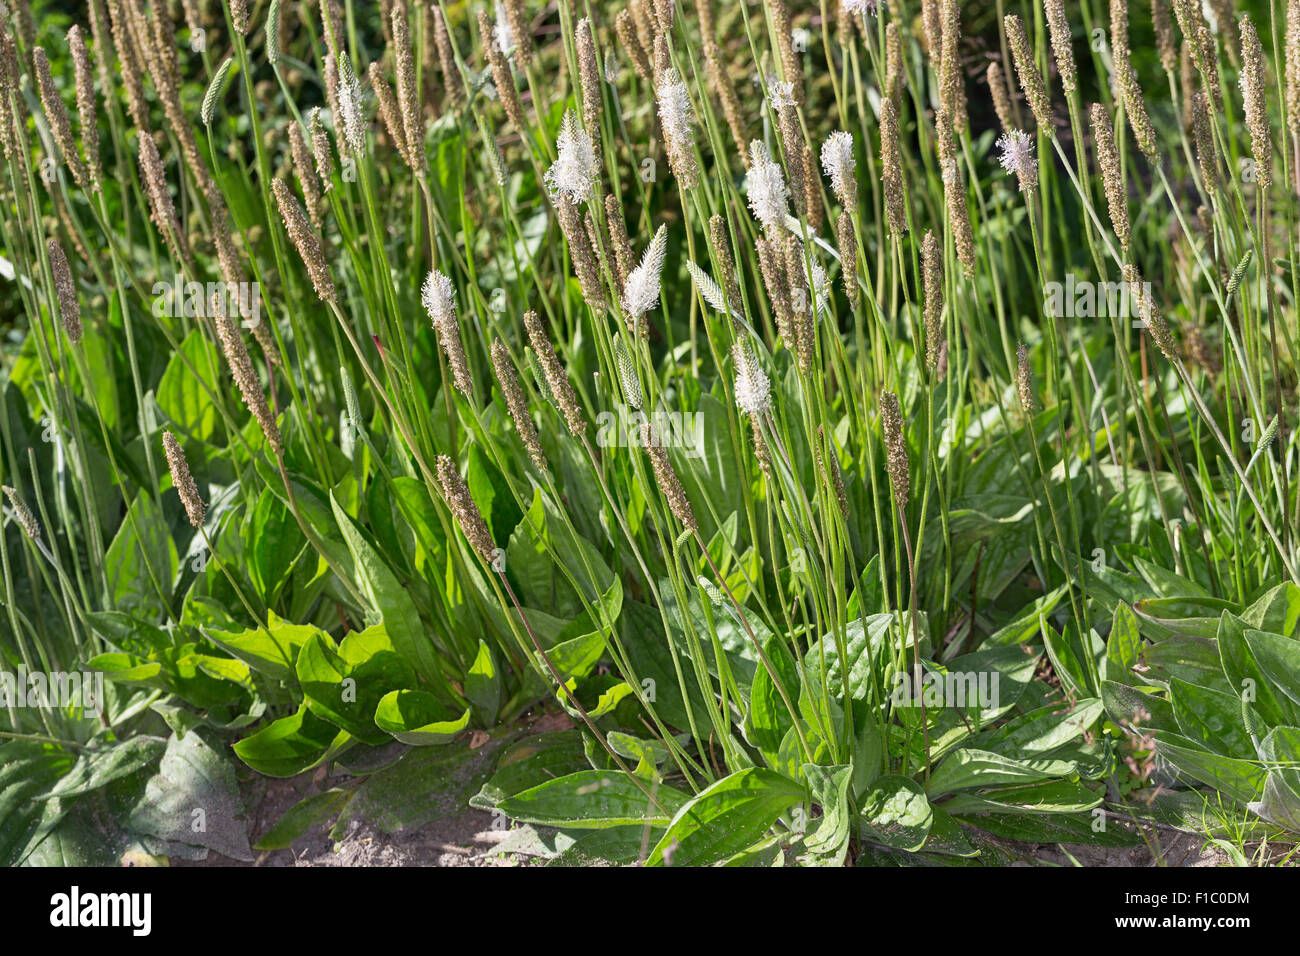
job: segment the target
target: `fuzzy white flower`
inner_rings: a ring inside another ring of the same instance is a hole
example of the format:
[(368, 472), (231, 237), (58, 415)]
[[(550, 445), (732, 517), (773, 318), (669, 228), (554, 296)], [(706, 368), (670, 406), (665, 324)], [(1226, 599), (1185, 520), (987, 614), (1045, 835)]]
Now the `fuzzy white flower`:
[(738, 341), (733, 348), (736, 365), (736, 376), (734, 386), (737, 406), (746, 414), (757, 417), (771, 408), (770, 385), (768, 377), (759, 364), (757, 359), (747, 345)]
[(336, 131), (341, 131), (343, 139), (351, 152), (359, 153), (364, 150), (366, 133), (365, 110), (362, 88), (348, 57), (344, 54), (339, 60), (338, 106), (341, 116), (336, 118)]
[(1024, 131), (1012, 129), (1002, 136), (996, 144), (1001, 153), (999, 160), (1004, 169), (1009, 173), (1014, 173), (1018, 178), (1021, 191), (1031, 190), (1037, 186), (1038, 178), (1038, 170), (1034, 150), (1034, 138)]
[(496, 1), (493, 29), (493, 38), (496, 46), (504, 55), (509, 56), (516, 47), (515, 40), (505, 6), (500, 0)]
[(775, 79), (769, 79), (768, 83), (769, 95), (769, 104), (773, 110), (779, 112), (782, 108), (796, 106), (794, 95), (794, 83), (790, 81), (783, 81)]
[(562, 197), (572, 203), (577, 204), (586, 201), (591, 195), (599, 177), (599, 161), (590, 133), (583, 128), (573, 110), (569, 110), (565, 115), (557, 140), (558, 157), (545, 174), (545, 182), (553, 200), (557, 200)]
[(675, 175), (686, 186), (694, 185), (696, 170), (692, 129), (695, 117), (688, 86), (680, 78), (676, 69), (671, 67), (659, 73), (656, 91), (658, 110), (671, 167)]
[(751, 143), (751, 164), (747, 179), (748, 204), (754, 216), (767, 230), (775, 232), (783, 225), (788, 214), (789, 192), (780, 166), (773, 161), (765, 145), (758, 139)]
[(449, 317), (454, 320), (456, 291), (451, 279), (441, 272), (435, 270), (428, 273), (421, 289), (421, 301), (429, 316), (434, 328), (440, 329)]
[(821, 151), (821, 160), (824, 173), (831, 181), (832, 188), (840, 202), (847, 208), (855, 203), (856, 193), (854, 144), (852, 134), (841, 130), (833, 132), (826, 138)]
[(629, 317), (638, 318), (655, 308), (659, 302), (662, 274), (665, 262), (667, 238), (666, 225), (660, 225), (646, 250), (640, 263), (629, 273), (625, 286), (622, 301), (623, 308)]
[(878, 16), (880, 7), (884, 5), (884, 0), (843, 0), (847, 12), (855, 16), (860, 16), (864, 14), (869, 14), (873, 16)]

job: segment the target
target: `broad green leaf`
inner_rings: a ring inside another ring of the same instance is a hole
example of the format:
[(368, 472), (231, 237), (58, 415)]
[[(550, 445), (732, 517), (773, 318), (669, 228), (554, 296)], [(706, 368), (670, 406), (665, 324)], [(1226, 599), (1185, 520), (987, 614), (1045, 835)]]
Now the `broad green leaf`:
[[(780, 744), (793, 725), (790, 710), (765, 667), (759, 666), (751, 687), (750, 704), (744, 727), (746, 738), (768, 759), (769, 766), (780, 748)], [(782, 635), (774, 634), (767, 640), (764, 652), (792, 703), (798, 698), (800, 683), (796, 661), (786, 645), (786, 640)]]
[(217, 376), (223, 369), (216, 350), (202, 329), (195, 327), (186, 337), (172, 357), (157, 387), (156, 398), (159, 407), (181, 433), (198, 442), (209, 442), (215, 434), (218, 420), (217, 412), (208, 393), (220, 395), (224, 387)]
[(1260, 668), (1267, 679), (1271, 689), (1278, 692), (1294, 704), (1300, 704), (1300, 641), (1261, 631), (1246, 630), (1245, 640)]
[[(602, 828), (637, 824), (655, 826), (667, 825), (672, 816), (689, 798), (678, 790), (663, 786), (654, 789), (643, 783), (638, 785), (620, 771), (587, 770), (569, 774), (504, 798), (496, 806), (510, 818), (521, 822), (576, 829)], [(653, 790), (656, 804), (652, 805), (642, 787)]]
[(808, 800), (807, 790), (787, 777), (767, 769), (754, 767), (738, 771), (712, 784), (680, 808), (646, 861), (646, 866), (701, 866), (718, 862), (749, 847), (758, 841), (785, 811)]
[(502, 678), (498, 671), (492, 649), (480, 638), (477, 653), (466, 675), (464, 683), (466, 697), (474, 707), (483, 726), (491, 727), (495, 725), (501, 702), (502, 690)]
[(1003, 785), (1029, 783), (1070, 774), (1074, 769), (1073, 762), (1056, 760), (1014, 760), (996, 753), (968, 748), (963, 748), (953, 752), (938, 765), (929, 780), (928, 791), (933, 798), (961, 789), (998, 787)]
[(258, 772), (273, 777), (291, 777), (316, 766), (347, 740), (348, 735), (326, 720), (314, 715), (305, 702), (296, 713), (282, 717), (233, 745), (234, 753), (247, 765)]
[(353, 791), (340, 788), (332, 788), (323, 792), (307, 796), (283, 814), (267, 832), (253, 845), (253, 849), (259, 851), (270, 851), (288, 848), (312, 827), (338, 814), (353, 796)]
[(268, 611), (268, 621), (265, 628), (249, 629), (237, 634), (213, 629), (204, 630), (205, 636), (253, 669), (274, 679), (285, 681), (294, 679), (296, 662), (302, 646), (314, 636), (325, 636), (324, 632), (312, 625), (295, 625), (281, 619), (272, 611)]
[(382, 620), (394, 647), (405, 661), (445, 696), (449, 696), (434, 646), (420, 618), (414, 603), (392, 572), (366, 540), (359, 529), (331, 493), (330, 500), (335, 519), (355, 562), (358, 584), (369, 603), (376, 622)]
[(1174, 677), (1170, 682), (1170, 700), (1178, 726), (1184, 735), (1212, 751), (1230, 757), (1250, 757), (1255, 751), (1244, 726), (1240, 699), (1236, 696), (1186, 683)]
[(1168, 731), (1156, 731), (1157, 752), (1188, 777), (1214, 788), (1234, 800), (1248, 802), (1258, 798), (1265, 782), (1266, 772), (1252, 762), (1211, 753), (1197, 742)]
[(375, 625), (362, 632), (348, 634), (336, 652), (327, 636), (316, 634), (304, 644), (298, 656), (296, 672), (300, 687), (308, 699), (310, 709), (366, 743), (377, 745), (387, 742), (387, 736), (375, 727), (375, 713), (381, 699), (392, 690), (415, 687), (416, 674), (398, 653), (383, 625)]
[(862, 809), (859, 816), (859, 834), (863, 840), (888, 848), (913, 852), (922, 848), (929, 836), (933, 821), (933, 813), (927, 797), (917, 782), (899, 775), (887, 775), (879, 778), (861, 801)]
[(1120, 602), (1115, 608), (1112, 627), (1107, 643), (1104, 678), (1122, 684), (1135, 684), (1132, 668), (1139, 663), (1142, 643), (1136, 615), (1126, 603)]
[(418, 690), (394, 690), (379, 700), (374, 719), (377, 726), (403, 743), (414, 746), (440, 745), (451, 741), (468, 726), (471, 711), (468, 707), (458, 718), (432, 694)]
[(130, 829), (171, 842), (204, 846), (232, 859), (249, 861), (253, 859), (249, 845), (242, 799), (236, 779), (235, 768), (227, 753), (212, 746), (197, 732), (192, 732), (179, 739), (173, 736), (168, 742), (157, 773), (148, 783), (143, 797), (131, 812), (129, 823)]
[(171, 597), (171, 586), (179, 566), (178, 554), (159, 504), (149, 494), (141, 492), (137, 495), (104, 557), (112, 608), (145, 619), (161, 618)]

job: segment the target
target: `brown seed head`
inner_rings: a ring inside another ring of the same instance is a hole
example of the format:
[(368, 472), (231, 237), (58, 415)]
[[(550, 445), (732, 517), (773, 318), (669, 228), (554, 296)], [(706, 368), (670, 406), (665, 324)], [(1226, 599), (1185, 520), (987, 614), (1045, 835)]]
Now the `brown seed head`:
[(32, 512), (15, 489), (7, 484), (0, 488), (8, 499), (15, 516), (27, 537), (32, 540), (38, 540), (41, 536), (40, 526)]
[(1109, 114), (1101, 104), (1095, 103), (1090, 106), (1090, 117), (1094, 135), (1095, 159), (1101, 174), (1106, 195), (1111, 222), (1122, 249), (1127, 250), (1130, 239), (1130, 223), (1127, 193), (1122, 176), (1120, 159)]
[(886, 468), (892, 485), (897, 506), (901, 508), (908, 504), (910, 492), (910, 466), (903, 433), (903, 424), (898, 397), (895, 393), (887, 391), (882, 393), (880, 407), (882, 429), (886, 451)]
[(1256, 182), (1260, 190), (1267, 190), (1271, 182), (1272, 170), (1272, 142), (1267, 100), (1267, 86), (1268, 82), (1264, 51), (1252, 20), (1244, 15), (1241, 21), (1241, 47), (1243, 67), (1241, 79), (1247, 124), (1251, 135), (1252, 151), (1256, 166)]
[(905, 194), (899, 138), (898, 117), (892, 101), (887, 99), (882, 101), (880, 113), (881, 161), (887, 218), (891, 237), (900, 238), (907, 231), (907, 220), (905, 208)]
[(523, 317), (526, 330), (533, 349), (541, 366), (552, 397), (562, 413), (571, 432), (575, 438), (582, 438), (587, 426), (576, 395), (553, 347), (535, 312), (529, 310)]
[(1017, 348), (1016, 386), (1019, 400), (1023, 410), (1027, 413), (1032, 413), (1035, 407), (1035, 402), (1033, 390), (1032, 374), (1029, 363), (1026, 344), (1020, 343)]
[(37, 46), (33, 52), (33, 64), (41, 101), (49, 124), (51, 133), (75, 182), (84, 189), (88, 185), (89, 179), (86, 168), (78, 151), (67, 110), (52, 77), (49, 61), (43, 48)]
[(234, 322), (218, 310), (213, 322), (229, 368), (246, 407), (259, 424), (268, 443), (278, 457), (283, 447), (279, 430), (253, 366), (246, 347)]
[(534, 465), (540, 470), (547, 470), (547, 461), (529, 411), (527, 402), (514, 365), (504, 344), (499, 339), (492, 342), (491, 355), (495, 374), (505, 400), (512, 422)]
[(80, 315), (79, 302), (67, 258), (57, 239), (50, 237), (47, 244), (48, 254), (63, 326), (70, 342), (75, 345), (81, 341), (83, 331)]
[(442, 494), (467, 541), (484, 562), (491, 565), (494, 558), (495, 544), (483, 515), (474, 501), (467, 484), (460, 474), (455, 463), (449, 456), (439, 455), (437, 461), (437, 472)]
[(684, 527), (693, 532), (698, 531), (698, 523), (680, 480), (675, 471), (666, 450), (661, 446), (659, 437), (648, 421), (647, 422), (642, 425), (642, 441), (651, 460), (652, 468), (659, 488), (667, 502), (670, 510)]
[(1063, 0), (1043, 0), (1048, 23), (1052, 47), (1063, 89), (1068, 97), (1075, 91), (1077, 74), (1072, 45), (1071, 28), (1066, 16)]
[(1041, 75), (1033, 59), (1033, 49), (1026, 34), (1024, 25), (1019, 16), (1012, 14), (1004, 17), (1004, 27), (1022, 92), (1027, 100), (1039, 126), (1045, 132), (1052, 132), (1054, 125), (1051, 102)]
[(205, 513), (205, 506), (190, 470), (183, 448), (171, 431), (163, 430), (163, 444), (165, 456), (171, 473), (173, 484), (184, 507), (190, 524), (196, 528), (201, 527)]
[(837, 240), (841, 259), (841, 272), (846, 295), (852, 308), (856, 308), (860, 294), (857, 278), (858, 256), (858, 245), (851, 216), (842, 210), (836, 221)]
[(594, 41), (590, 18), (584, 18), (578, 22), (576, 30), (576, 48), (582, 97), (583, 121), (584, 128), (592, 133), (593, 141), (598, 147), (602, 108), (601, 77), (598, 57)]
[(283, 180), (278, 178), (273, 181), (272, 188), (286, 231), (302, 259), (317, 295), (322, 301), (330, 301), (336, 298), (336, 290), (318, 238), (312, 229), (302, 208)]
[(925, 334), (925, 356), (927, 368), (933, 373), (937, 370), (941, 343), (943, 339), (943, 279), (942, 248), (938, 238), (932, 230), (927, 230), (922, 245), (923, 311)]
[(94, 77), (87, 48), (80, 27), (74, 25), (68, 32), (68, 40), (74, 66), (77, 106), (82, 146), (92, 190), (99, 190), (102, 180), (102, 172), (99, 153), (98, 118), (94, 86)]

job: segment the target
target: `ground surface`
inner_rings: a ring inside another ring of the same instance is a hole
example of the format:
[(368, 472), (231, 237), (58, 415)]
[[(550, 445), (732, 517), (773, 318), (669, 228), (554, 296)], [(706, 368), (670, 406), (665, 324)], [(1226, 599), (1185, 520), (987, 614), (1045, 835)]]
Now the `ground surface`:
[[(467, 807), (465, 800), (492, 771), (499, 744), (489, 740), (435, 787), (405, 794), (398, 811), (348, 820), (331, 830), (332, 820), (312, 826), (286, 849), (255, 852), (251, 861), (234, 860), (210, 851), (203, 860), (172, 859), (173, 866), (407, 866), (468, 867), (541, 865), (565, 846), (561, 837), (558, 847), (555, 833), (545, 828), (513, 827), (502, 817)], [(1227, 858), (1197, 835), (1161, 827), (1153, 844), (1124, 849), (997, 842), (1019, 865), (1135, 867), (1166, 866), (1199, 867), (1225, 865)], [(305, 798), (345, 784), (355, 784), (355, 778), (327, 776), (322, 770), (283, 780), (255, 777), (243, 782), (250, 842), (256, 843), (289, 810)]]

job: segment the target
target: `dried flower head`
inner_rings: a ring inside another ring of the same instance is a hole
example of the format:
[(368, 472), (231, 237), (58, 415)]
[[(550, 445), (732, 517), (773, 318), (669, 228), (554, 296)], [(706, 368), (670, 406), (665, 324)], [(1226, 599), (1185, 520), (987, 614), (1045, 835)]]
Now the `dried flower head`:
[(941, 0), (939, 11), (942, 19), (942, 28), (938, 39), (940, 52), (939, 76), (941, 111), (947, 114), (949, 121), (956, 131), (968, 127), (967, 105), (964, 76), (960, 61), (961, 21), (961, 0)]
[(575, 41), (582, 98), (583, 119), (584, 127), (592, 131), (600, 129), (602, 110), (602, 98), (599, 65), (590, 17), (579, 20), (575, 33)]
[(534, 311), (528, 311), (523, 318), (529, 340), (542, 368), (547, 385), (553, 399), (563, 415), (574, 438), (581, 438), (586, 430), (586, 423), (576, 396), (552, 344)]
[(742, 300), (728, 234), (727, 223), (721, 214), (714, 214), (709, 221), (710, 238), (722, 285), (726, 295), (726, 302), (733, 314), (733, 322), (738, 321)]
[(840, 213), (836, 221), (837, 242), (841, 261), (841, 273), (846, 294), (851, 307), (856, 308), (860, 294), (857, 278), (858, 254), (858, 245), (852, 217), (846, 211)]
[(1011, 14), (1004, 17), (1004, 27), (1021, 88), (1040, 128), (1049, 132), (1053, 129), (1053, 118), (1051, 102), (1041, 75), (1033, 59), (1033, 49), (1026, 34), (1023, 22), (1018, 15)]
[(1247, 125), (1251, 135), (1252, 153), (1256, 166), (1256, 184), (1261, 191), (1269, 189), (1272, 175), (1272, 142), (1267, 100), (1267, 86), (1268, 82), (1264, 51), (1252, 20), (1244, 15), (1240, 24), (1242, 59), (1243, 65), (1241, 80)]
[(886, 468), (892, 485), (897, 506), (901, 509), (908, 503), (910, 492), (910, 466), (905, 444), (901, 411), (898, 398), (895, 393), (887, 391), (882, 393), (880, 401), (881, 424), (886, 452)]
[(317, 295), (323, 302), (335, 299), (336, 291), (324, 255), (320, 241), (313, 230), (301, 206), (281, 178), (272, 181), (272, 191), (287, 232), (306, 268)]
[(545, 174), (545, 182), (553, 200), (558, 203), (561, 199), (573, 204), (584, 202), (592, 196), (599, 182), (599, 162), (591, 134), (582, 127), (575, 112), (570, 110), (565, 114), (557, 140), (557, 158)]
[(1077, 74), (1072, 45), (1071, 28), (1066, 16), (1063, 0), (1044, 0), (1044, 6), (1048, 23), (1052, 47), (1063, 89), (1068, 97), (1075, 91)]
[(424, 128), (421, 105), (407, 11), (404, 2), (392, 3), (391, 19), (392, 31), (392, 44), (395, 51), (398, 105), (405, 132), (406, 151), (408, 164), (412, 170), (418, 173), (424, 166)]
[(1128, 293), (1130, 308), (1136, 307), (1135, 311), (1141, 318), (1149, 335), (1165, 357), (1172, 363), (1178, 363), (1178, 351), (1168, 324), (1136, 266), (1130, 263), (1123, 266), (1123, 276), (1128, 285)]
[(297, 180), (305, 200), (308, 214), (314, 227), (318, 230), (322, 227), (320, 215), (321, 185), (315, 169), (313, 157), (299, 123), (292, 121), (287, 124), (290, 144), (290, 152)]
[(279, 430), (253, 366), (246, 347), (234, 322), (218, 311), (213, 320), (217, 335), (232, 375), (240, 392), (245, 405), (259, 424), (267, 442), (278, 457), (283, 447)]
[(51, 237), (46, 244), (63, 326), (70, 342), (75, 345), (82, 339), (82, 327), (78, 298), (67, 258), (57, 239)]
[(1152, 165), (1160, 165), (1160, 152), (1156, 135), (1146, 110), (1141, 86), (1135, 71), (1127, 57), (1116, 57), (1114, 75), (1118, 91), (1136, 141), (1140, 149)]
[(32, 512), (15, 489), (7, 484), (0, 488), (8, 499), (15, 516), (27, 537), (32, 540), (38, 540), (41, 536), (40, 526)]
[(474, 501), (467, 484), (460, 474), (454, 461), (448, 455), (439, 455), (437, 461), (437, 472), (442, 494), (467, 541), (484, 562), (491, 565), (494, 558), (495, 544), (483, 515)]
[(956, 155), (956, 147), (952, 129), (946, 120), (945, 114), (941, 113), (937, 116), (936, 135), (945, 196), (946, 209), (958, 258), (966, 277), (971, 279), (975, 275), (976, 257), (973, 230), (970, 220), (964, 179)]
[(925, 358), (927, 367), (932, 373), (937, 371), (941, 343), (943, 339), (943, 279), (942, 250), (938, 239), (932, 230), (927, 230), (922, 243), (923, 309), (925, 336)]
[(680, 480), (673, 468), (667, 452), (660, 443), (659, 437), (649, 422), (642, 424), (642, 442), (650, 457), (653, 471), (660, 490), (667, 502), (670, 510), (684, 527), (693, 532), (698, 531), (698, 523)]
[(881, 156), (882, 180), (884, 186), (885, 204), (890, 236), (900, 238), (907, 230), (904, 181), (903, 177), (897, 113), (891, 100), (883, 100), (881, 105), (880, 114)]
[(142, 130), (137, 136), (141, 177), (150, 208), (151, 218), (160, 233), (176, 255), (188, 262), (190, 258), (188, 248), (184, 245), (181, 231), (160, 155), (152, 136)]
[[(526, 70), (531, 60), (533, 45), (530, 24), (524, 6), (524, 0), (504, 0), (505, 16), (513, 48), (515, 64), (522, 71)], [(498, 23), (502, 22), (498, 15)]]
[[(522, 103), (505, 52), (494, 44), (487, 44), (486, 53), (497, 96), (511, 124), (521, 133), (525, 133), (528, 128), (525, 120)], [(480, 10), (478, 17), (480, 34), (487, 35), (490, 29), (486, 13)]]
[(165, 456), (171, 473), (173, 484), (184, 507), (190, 524), (196, 528), (201, 527), (205, 512), (205, 506), (191, 473), (183, 448), (171, 431), (165, 429), (162, 437)]
[(102, 175), (99, 152), (98, 121), (93, 75), (88, 51), (80, 28), (74, 25), (68, 32), (68, 42), (74, 65), (76, 95), (81, 141), (90, 182), (92, 190), (97, 190), (101, 187)]
[(430, 8), (433, 21), (434, 40), (444, 84), (445, 103), (458, 108), (465, 100), (464, 86), (460, 71), (456, 62), (446, 22), (440, 5), (434, 5)]
[(76, 184), (84, 188), (89, 184), (88, 174), (77, 147), (66, 107), (52, 77), (49, 61), (43, 48), (37, 46), (32, 54), (34, 69), (42, 105), (49, 123), (51, 133)]
[(1151, 12), (1158, 50), (1163, 69), (1171, 74), (1178, 68), (1178, 51), (1175, 41), (1172, 21), (1170, 0), (1152, 0)]
[(1300, 0), (1288, 0), (1286, 11), (1285, 52), (1284, 56), (1286, 95), (1286, 121), (1294, 139), (1300, 140)]
[(1094, 135), (1094, 146), (1097, 166), (1100, 170), (1107, 199), (1111, 222), (1122, 249), (1127, 250), (1130, 239), (1130, 223), (1127, 192), (1123, 182), (1120, 159), (1109, 114), (1101, 104), (1093, 103), (1090, 108), (1090, 117)]
[(547, 467), (547, 461), (529, 411), (526, 399), (518, 378), (517, 372), (505, 345), (499, 339), (492, 342), (491, 357), (496, 378), (504, 396), (511, 419), (519, 436), (535, 466), (544, 471)]
[(1017, 348), (1016, 388), (1020, 403), (1025, 412), (1032, 413), (1035, 407), (1032, 378), (1032, 374), (1029, 364), (1027, 347), (1024, 343), (1020, 343)]
[(999, 63), (995, 61), (989, 65), (986, 75), (999, 123), (1004, 132), (1017, 128), (1005, 76)]

